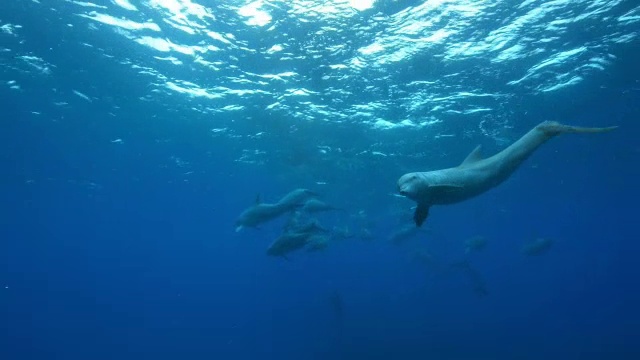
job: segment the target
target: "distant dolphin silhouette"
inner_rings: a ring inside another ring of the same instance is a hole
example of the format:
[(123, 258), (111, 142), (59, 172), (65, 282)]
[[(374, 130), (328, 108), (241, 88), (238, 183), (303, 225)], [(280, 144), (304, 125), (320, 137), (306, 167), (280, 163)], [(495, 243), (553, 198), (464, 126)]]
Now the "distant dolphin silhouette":
[(550, 249), (553, 244), (553, 240), (546, 238), (538, 238), (534, 240), (523, 245), (521, 249), (521, 253), (525, 255), (532, 256), (540, 255), (546, 253)]
[(431, 205), (440, 205), (451, 204), (463, 201), (481, 194), (505, 181), (538, 147), (554, 136), (566, 133), (601, 133), (610, 131), (618, 127), (592, 128), (578, 127), (561, 124), (557, 122), (546, 121), (539, 124), (514, 143), (502, 151), (489, 158), (482, 158), (479, 146), (475, 148), (459, 166), (451, 168), (425, 172), (415, 172), (404, 174), (398, 181), (398, 189), (400, 194), (412, 200), (416, 201), (417, 205), (413, 218), (416, 226), (420, 227), (426, 219)]

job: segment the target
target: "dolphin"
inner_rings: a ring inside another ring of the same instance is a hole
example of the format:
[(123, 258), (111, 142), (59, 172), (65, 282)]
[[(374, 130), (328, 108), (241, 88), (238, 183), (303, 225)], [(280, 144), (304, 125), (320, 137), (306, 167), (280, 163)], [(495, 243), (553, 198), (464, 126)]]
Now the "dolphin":
[(279, 217), (286, 211), (278, 204), (256, 203), (255, 205), (250, 207), (241, 213), (236, 222), (236, 232), (238, 232), (245, 228), (255, 228), (259, 225)]
[(405, 174), (400, 177), (397, 184), (399, 193), (404, 196), (416, 202), (417, 206), (413, 218), (416, 226), (420, 227), (426, 219), (431, 205), (443, 205), (457, 203), (477, 196), (502, 183), (540, 146), (550, 139), (558, 135), (568, 133), (602, 133), (614, 130), (618, 126), (599, 128), (591, 128), (571, 126), (552, 121), (544, 121), (536, 126), (514, 143), (502, 151), (488, 158), (482, 158), (480, 146), (476, 147), (459, 166), (450, 168), (425, 172), (414, 172)]
[(321, 226), (318, 221), (314, 218), (308, 218), (309, 220), (304, 221), (303, 219), (304, 217), (302, 211), (292, 211), (290, 216), (283, 228), (283, 232), (310, 232), (314, 231), (325, 232), (325, 233), (330, 231)]
[(261, 224), (275, 219), (288, 212), (291, 212), (303, 206), (308, 199), (317, 195), (313, 192), (306, 189), (295, 189), (287, 194), (275, 204), (262, 203), (259, 195), (256, 197), (255, 204), (243, 211), (236, 221), (236, 233), (245, 228), (250, 227), (254, 228)]
[(284, 230), (294, 233), (328, 233), (329, 230), (321, 226), (317, 220), (313, 220), (306, 223), (298, 224), (289, 227)]
[(306, 201), (317, 196), (318, 194), (312, 191), (307, 189), (300, 188), (293, 190), (280, 199), (278, 205), (282, 207), (287, 209), (287, 211), (295, 209), (299, 207), (303, 206)]
[(285, 230), (281, 236), (271, 243), (267, 250), (267, 254), (273, 256), (281, 256), (286, 258), (286, 255), (291, 252), (301, 249), (309, 244), (313, 247), (317, 247), (319, 250), (322, 245), (320, 243), (322, 239), (319, 239), (320, 234), (329, 232), (328, 230), (319, 225), (316, 219), (303, 224), (294, 223), (284, 228)]
[(328, 211), (337, 210), (339, 209), (322, 201), (314, 198), (312, 198), (307, 201), (306, 201), (302, 207), (302, 210), (308, 213), (312, 213)]
[(274, 241), (270, 244), (266, 251), (267, 255), (274, 256), (286, 257), (288, 253), (298, 250), (304, 247), (308, 244), (309, 240), (313, 235), (313, 233), (307, 232), (297, 232), (295, 233), (285, 233), (279, 237)]

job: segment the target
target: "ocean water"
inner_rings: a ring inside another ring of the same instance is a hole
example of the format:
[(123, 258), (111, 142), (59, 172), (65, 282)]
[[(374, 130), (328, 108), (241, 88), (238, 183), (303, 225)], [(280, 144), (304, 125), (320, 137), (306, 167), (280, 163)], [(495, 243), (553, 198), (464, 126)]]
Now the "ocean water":
[[(639, 359), (640, 291), (638, 216), (640, 166), (640, 4), (632, 0), (565, 1), (409, 0), (227, 0), (3, 0), (0, 11), (0, 359), (556, 359)], [(500, 151), (544, 119), (580, 126), (620, 126), (614, 132), (594, 135), (562, 135), (541, 146), (505, 183), (477, 197), (455, 205), (433, 207), (424, 227), (412, 230), (413, 202), (398, 195), (396, 182), (403, 173), (457, 166), (478, 143), (486, 156)], [(267, 249), (285, 230), (290, 213), (252, 228), (235, 231), (238, 216), (257, 201), (273, 203), (297, 187), (312, 190), (323, 201), (340, 209), (308, 216), (326, 229), (327, 248), (314, 252), (308, 247), (280, 256), (268, 256)], [(525, 251), (536, 240), (551, 246)]]

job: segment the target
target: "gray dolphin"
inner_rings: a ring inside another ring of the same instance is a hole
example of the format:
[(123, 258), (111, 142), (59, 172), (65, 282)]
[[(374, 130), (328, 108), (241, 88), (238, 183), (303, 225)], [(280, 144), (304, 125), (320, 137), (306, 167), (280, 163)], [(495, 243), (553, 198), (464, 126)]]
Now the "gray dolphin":
[(295, 210), (303, 206), (306, 201), (312, 197), (317, 195), (308, 189), (295, 189), (287, 194), (276, 203), (272, 204), (262, 203), (258, 195), (254, 205), (243, 211), (236, 221), (236, 233), (249, 226), (254, 228), (261, 224), (277, 218), (284, 214)]
[(285, 195), (278, 203), (281, 206), (290, 210), (303, 206), (306, 201), (314, 197), (318, 197), (318, 194), (312, 191), (307, 189), (300, 188), (292, 191)]
[(538, 147), (554, 136), (566, 133), (601, 133), (610, 131), (618, 127), (592, 128), (578, 127), (561, 124), (557, 122), (546, 121), (539, 124), (514, 143), (502, 151), (488, 158), (482, 158), (479, 146), (475, 148), (459, 166), (445, 169), (425, 172), (415, 172), (404, 174), (398, 181), (398, 189), (400, 194), (412, 200), (416, 201), (417, 205), (414, 215), (414, 222), (419, 227), (423, 224), (428, 215), (430, 206), (451, 204), (463, 201), (481, 194), (505, 181)]
[(312, 233), (285, 233), (272, 242), (266, 251), (267, 255), (274, 256), (280, 256), (285, 257), (289, 253), (302, 248), (306, 246), (309, 239), (312, 235)]
[(257, 203), (256, 204), (243, 211), (236, 221), (236, 232), (238, 232), (245, 228), (254, 228), (261, 224), (279, 217), (287, 211), (277, 204)]
[(319, 234), (326, 231), (322, 228), (313, 226), (297, 229), (293, 232), (286, 232), (271, 243), (267, 250), (267, 254), (271, 256), (278, 256), (285, 257), (289, 253), (303, 248), (309, 244), (314, 250), (320, 250), (323, 245), (327, 245), (320, 243), (324, 240), (319, 237), (325, 237)]
[(320, 200), (313, 198), (312, 198), (307, 201), (306, 201), (302, 207), (302, 210), (308, 213), (314, 213), (328, 211), (337, 210), (339, 209), (335, 207)]
[(284, 230), (294, 233), (328, 233), (329, 230), (321, 226), (318, 221), (314, 219), (314, 220), (308, 222), (294, 225)]
[(299, 223), (295, 221), (286, 226), (283, 234), (274, 241), (272, 243), (267, 250), (267, 254), (273, 256), (281, 256), (286, 258), (286, 255), (291, 252), (298, 250), (308, 245), (312, 247), (320, 249), (323, 244), (320, 243), (322, 239), (317, 238), (323, 234), (328, 233), (328, 230), (322, 227), (315, 219), (306, 223)]

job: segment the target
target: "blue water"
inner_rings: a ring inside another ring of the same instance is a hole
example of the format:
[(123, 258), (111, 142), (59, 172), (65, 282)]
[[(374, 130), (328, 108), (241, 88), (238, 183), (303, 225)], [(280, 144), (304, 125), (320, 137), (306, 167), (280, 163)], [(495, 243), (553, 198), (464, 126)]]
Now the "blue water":
[[(13, 0), (0, 3), (0, 359), (561, 359), (640, 359), (638, 239), (640, 78), (640, 7), (636, 1), (352, 1), (289, 1), (119, 0), (87, 2), (67, 0)], [(423, 231), (399, 245), (391, 240), (392, 234), (411, 222), (413, 201), (396, 196), (396, 181), (403, 173), (455, 166), (479, 143), (487, 156), (504, 148), (543, 119), (585, 126), (619, 125), (619, 130), (601, 135), (566, 135), (544, 144), (505, 184), (465, 203), (432, 208)], [(236, 233), (235, 219), (260, 196), (272, 203), (294, 188), (308, 188), (342, 210), (318, 215), (317, 220), (332, 232), (328, 248), (320, 252), (297, 251), (284, 258), (268, 256), (265, 249), (281, 234), (287, 216)], [(520, 249), (538, 237), (554, 240), (548, 251), (528, 257)], [(465, 254), (465, 240), (481, 235), (488, 241), (485, 249)]]

